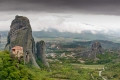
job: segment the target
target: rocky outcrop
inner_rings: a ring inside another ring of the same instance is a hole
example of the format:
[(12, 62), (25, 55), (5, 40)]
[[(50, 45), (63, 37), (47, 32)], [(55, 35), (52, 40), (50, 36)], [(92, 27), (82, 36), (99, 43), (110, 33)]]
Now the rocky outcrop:
[(91, 52), (94, 56), (94, 60), (96, 63), (97, 59), (98, 61), (97, 54), (103, 54), (103, 50), (101, 44), (100, 43), (96, 41), (97, 42), (94, 42), (91, 46)]
[(96, 61), (97, 57), (96, 58), (97, 54), (103, 54), (103, 49), (100, 43), (101, 42), (94, 41), (96, 42), (93, 42), (90, 49), (76, 54), (75, 56), (80, 57), (88, 58), (91, 59), (95, 59)]
[(32, 61), (34, 65), (38, 67), (38, 66), (35, 60), (36, 55), (35, 54), (35, 44), (34, 39), (32, 35), (32, 31), (29, 20), (27, 17), (20, 16), (16, 16), (14, 20), (12, 22), (10, 27), (10, 31), (9, 31), (7, 39), (7, 43), (5, 47), (5, 49), (9, 50), (10, 52), (11, 50), (14, 46), (19, 46), (23, 47), (24, 57), (25, 62), (27, 62), (26, 57), (27, 53), (25, 52), (29, 52), (29, 58), (30, 58), (28, 62), (31, 61)]
[(98, 54), (102, 54), (103, 53), (103, 49), (100, 43), (101, 42), (96, 42), (98, 41), (94, 42), (91, 46), (91, 50), (92, 52), (96, 52)]
[(45, 50), (46, 48), (45, 47), (45, 43), (42, 39), (41, 41), (36, 43), (37, 55), (37, 59), (41, 61), (43, 62), (41, 63), (45, 64), (43, 65), (49, 68), (49, 65), (47, 61), (46, 62)]

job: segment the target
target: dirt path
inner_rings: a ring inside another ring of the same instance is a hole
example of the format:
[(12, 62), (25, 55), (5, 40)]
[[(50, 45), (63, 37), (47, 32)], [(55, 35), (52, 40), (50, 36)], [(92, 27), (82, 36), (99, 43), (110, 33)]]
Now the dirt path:
[(102, 71), (99, 71), (99, 76), (101, 76)]
[[(99, 71), (99, 76), (101, 76), (103, 80), (108, 80), (106, 79), (103, 77), (102, 76), (102, 71), (103, 70)], [(104, 70), (104, 67), (103, 68)]]

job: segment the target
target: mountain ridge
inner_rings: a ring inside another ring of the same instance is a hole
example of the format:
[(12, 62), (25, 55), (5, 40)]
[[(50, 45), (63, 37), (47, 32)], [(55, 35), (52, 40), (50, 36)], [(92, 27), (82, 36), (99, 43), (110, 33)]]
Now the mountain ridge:
[[(103, 31), (104, 32), (100, 31), (92, 30), (94, 31), (88, 30), (84, 30), (80, 33), (76, 32), (76, 33), (65, 31), (61, 32), (55, 29), (51, 28), (47, 29), (46, 29), (39, 31), (33, 31), (32, 34), (33, 32), (33, 37), (38, 38), (57, 38), (61, 37), (66, 38), (73, 38), (77, 39), (90, 40), (107, 40), (115, 42), (119, 42), (118, 43), (120, 42), (120, 37), (119, 36), (120, 34), (118, 32), (112, 31), (111, 30), (106, 33)], [(7, 37), (8, 31), (0, 31), (1, 36), (3, 37)], [(42, 35), (39, 35), (40, 34)]]

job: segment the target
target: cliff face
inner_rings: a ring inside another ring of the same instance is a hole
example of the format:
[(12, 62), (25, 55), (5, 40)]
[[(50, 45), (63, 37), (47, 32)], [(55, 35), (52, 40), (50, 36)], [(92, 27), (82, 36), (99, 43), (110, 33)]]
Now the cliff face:
[(49, 65), (47, 61), (46, 62), (45, 49), (45, 42), (41, 40), (41, 41), (36, 43), (37, 55), (37, 59), (42, 61), (43, 64), (47, 67), (49, 67)]
[(24, 52), (28, 50), (31, 50), (32, 53), (35, 53), (35, 44), (34, 40), (32, 36), (32, 32), (30, 24), (28, 18), (21, 16), (16, 16), (14, 20), (13, 20), (11, 24), (9, 33), (7, 39), (7, 43), (5, 48), (9, 50), (11, 50), (11, 48), (17, 45), (20, 46), (22, 46), (24, 50)]
[(29, 51), (29, 55), (30, 59), (33, 63), (33, 64), (37, 65), (38, 64), (34, 61), (35, 59), (35, 44), (34, 39), (32, 35), (32, 32), (31, 27), (29, 21), (30, 20), (26, 17), (20, 16), (16, 16), (14, 20), (13, 20), (11, 24), (9, 33), (7, 39), (7, 43), (5, 47), (5, 49), (9, 50), (10, 52), (11, 50), (14, 46), (19, 46), (23, 47), (24, 57), (25, 59), (26, 57), (26, 53), (27, 55)]

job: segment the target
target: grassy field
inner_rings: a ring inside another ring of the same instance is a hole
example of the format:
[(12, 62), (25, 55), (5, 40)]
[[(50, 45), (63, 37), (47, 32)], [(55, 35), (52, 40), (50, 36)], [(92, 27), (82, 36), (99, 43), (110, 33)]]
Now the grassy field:
[(91, 65), (79, 64), (71, 64), (73, 65), (81, 68), (90, 69), (101, 69), (105, 66), (103, 65)]

